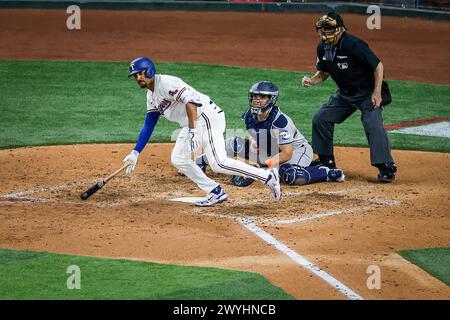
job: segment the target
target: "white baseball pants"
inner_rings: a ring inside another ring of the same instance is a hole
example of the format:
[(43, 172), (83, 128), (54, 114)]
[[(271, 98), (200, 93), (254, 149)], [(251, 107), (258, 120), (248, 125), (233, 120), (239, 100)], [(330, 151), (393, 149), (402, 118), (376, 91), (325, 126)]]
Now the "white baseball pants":
[[(228, 158), (226, 153), (225, 146), (224, 134), (226, 126), (225, 114), (217, 105), (211, 104), (205, 108), (197, 122), (197, 129), (200, 145), (203, 149), (209, 165), (214, 172), (232, 175), (239, 175), (249, 177), (259, 181), (265, 183), (269, 175), (268, 171), (263, 169), (254, 167), (236, 159)], [(183, 127), (178, 137), (174, 148), (172, 152), (171, 161), (176, 168), (194, 182), (207, 194), (219, 185), (219, 184), (207, 176), (191, 158), (191, 153), (189, 143), (188, 127)]]

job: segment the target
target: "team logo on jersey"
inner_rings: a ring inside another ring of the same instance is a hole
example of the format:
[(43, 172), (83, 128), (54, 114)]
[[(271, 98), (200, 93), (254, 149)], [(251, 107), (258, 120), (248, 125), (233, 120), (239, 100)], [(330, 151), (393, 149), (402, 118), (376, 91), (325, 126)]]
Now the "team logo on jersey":
[(343, 70), (348, 69), (348, 63), (337, 63), (337, 65), (339, 68), (339, 69)]
[(162, 114), (163, 114), (166, 109), (171, 105), (171, 101), (167, 100), (163, 99), (165, 100), (162, 100), (160, 104), (158, 105), (158, 109), (161, 115)]
[(280, 132), (280, 138), (284, 141), (285, 141), (289, 140), (290, 136), (290, 134), (288, 130), (283, 130), (281, 131)]
[(171, 90), (169, 91), (169, 95), (174, 96), (176, 95), (174, 94), (177, 94), (179, 90), (177, 89), (175, 90)]

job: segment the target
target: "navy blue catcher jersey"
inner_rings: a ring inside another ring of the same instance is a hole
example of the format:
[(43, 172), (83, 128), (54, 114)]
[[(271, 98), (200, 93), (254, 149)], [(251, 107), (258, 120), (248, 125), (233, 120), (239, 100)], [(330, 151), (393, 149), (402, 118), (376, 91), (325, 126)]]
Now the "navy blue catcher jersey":
[[(279, 108), (274, 106), (268, 116), (264, 121), (260, 121), (253, 116), (249, 110), (242, 115), (241, 119), (245, 121), (246, 128), (251, 136), (257, 141), (258, 147), (262, 147), (268, 150), (274, 150), (277, 154), (279, 150), (278, 145), (292, 144), (294, 152), (308, 142), (307, 141), (297, 128), (291, 118), (282, 112)], [(272, 152), (268, 152), (269, 155), (274, 153)]]

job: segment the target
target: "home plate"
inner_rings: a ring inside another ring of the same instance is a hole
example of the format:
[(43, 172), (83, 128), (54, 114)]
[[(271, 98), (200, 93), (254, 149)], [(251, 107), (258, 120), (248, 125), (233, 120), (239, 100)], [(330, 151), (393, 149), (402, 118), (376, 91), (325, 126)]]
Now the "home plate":
[(206, 200), (206, 198), (204, 197), (183, 197), (179, 198), (169, 199), (172, 201), (182, 202), (187, 203), (192, 203), (194, 204), (196, 202)]

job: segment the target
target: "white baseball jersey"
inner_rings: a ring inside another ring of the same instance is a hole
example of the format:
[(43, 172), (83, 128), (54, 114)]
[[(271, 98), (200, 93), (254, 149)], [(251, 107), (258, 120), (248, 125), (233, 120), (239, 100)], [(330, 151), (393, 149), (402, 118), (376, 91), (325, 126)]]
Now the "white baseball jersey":
[(174, 122), (178, 122), (181, 127), (185, 127), (188, 126), (188, 119), (185, 105), (190, 102), (198, 106), (197, 113), (197, 119), (199, 120), (204, 109), (204, 108), (210, 104), (211, 100), (208, 96), (201, 93), (196, 90), (177, 77), (166, 75), (162, 75), (156, 74), (154, 82), (154, 91), (147, 90), (147, 112), (159, 111), (161, 115), (170, 121)]

